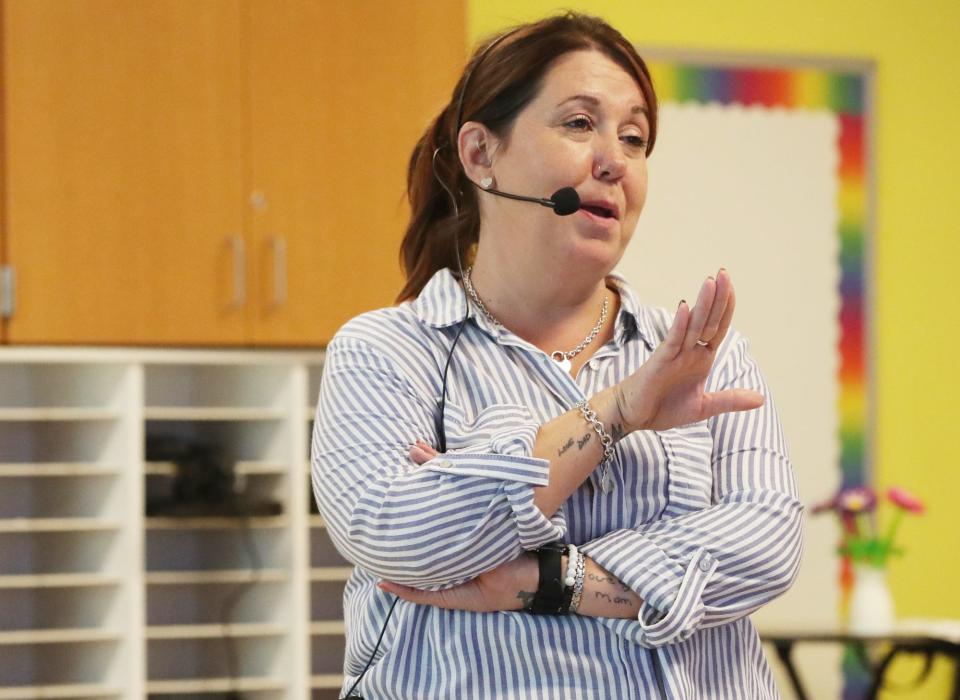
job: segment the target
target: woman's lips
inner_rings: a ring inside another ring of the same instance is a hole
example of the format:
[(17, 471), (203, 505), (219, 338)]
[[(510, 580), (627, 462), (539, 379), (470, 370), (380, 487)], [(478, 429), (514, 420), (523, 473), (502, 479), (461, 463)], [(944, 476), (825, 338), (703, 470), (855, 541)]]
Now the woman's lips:
[(582, 217), (593, 225), (608, 230), (614, 229), (618, 225), (618, 220), (613, 217), (604, 217), (590, 211), (589, 209), (581, 208), (577, 213), (577, 215)]

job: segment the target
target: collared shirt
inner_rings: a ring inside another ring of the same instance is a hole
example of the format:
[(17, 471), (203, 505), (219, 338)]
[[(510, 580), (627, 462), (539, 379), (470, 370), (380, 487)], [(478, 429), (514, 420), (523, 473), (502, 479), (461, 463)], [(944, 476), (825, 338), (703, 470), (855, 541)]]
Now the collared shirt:
[[(475, 613), (398, 602), (373, 661), (356, 692), (375, 699), (513, 698), (526, 700), (644, 698), (683, 698), (779, 698), (749, 614), (787, 589), (794, 580), (800, 561), (802, 508), (779, 420), (771, 396), (742, 336), (731, 329), (718, 351), (705, 391), (749, 387), (766, 395), (765, 406), (663, 431), (636, 431), (618, 442), (610, 471), (616, 486), (608, 493), (600, 488), (598, 468), (550, 519), (533, 504), (534, 486), (548, 484), (550, 462), (531, 456), (539, 427), (636, 371), (664, 338), (674, 314), (641, 305), (624, 279), (613, 273), (606, 282), (621, 295), (613, 337), (572, 377), (538, 348), (477, 313), (448, 269), (435, 274), (415, 301), (357, 316), (340, 329), (328, 347), (312, 441), (312, 484), (333, 544), (356, 567), (344, 592), (346, 634), (345, 691), (370, 660), (393, 597), (375, 586), (382, 579), (431, 590), (455, 585), (550, 541), (569, 541), (639, 595), (643, 603), (637, 619), (531, 615), (521, 612)], [(419, 438), (436, 447), (443, 369), (463, 315), (470, 317), (452, 354), (446, 385), (446, 452), (419, 466), (409, 458), (408, 449)]]

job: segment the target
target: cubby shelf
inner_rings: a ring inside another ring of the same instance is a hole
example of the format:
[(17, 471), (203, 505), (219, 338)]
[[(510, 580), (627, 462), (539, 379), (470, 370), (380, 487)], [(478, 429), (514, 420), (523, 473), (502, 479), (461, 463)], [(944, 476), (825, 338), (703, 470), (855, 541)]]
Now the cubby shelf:
[(0, 519), (0, 533), (23, 532), (71, 532), (105, 530), (120, 530), (121, 524), (117, 519), (90, 517), (88, 518), (14, 518)]
[(329, 621), (315, 621), (310, 624), (310, 633), (313, 635), (344, 635), (344, 622), (341, 620), (331, 620)]
[(310, 570), (309, 575), (309, 580), (314, 582), (325, 581), (347, 581), (352, 573), (352, 567), (317, 567)]
[(146, 638), (150, 640), (163, 639), (196, 639), (230, 637), (283, 636), (286, 632), (285, 626), (275, 624), (245, 623), (233, 623), (224, 625), (215, 624), (175, 625), (148, 626), (146, 632)]
[(121, 578), (115, 575), (96, 573), (55, 573), (51, 574), (34, 574), (0, 575), (0, 589), (34, 589), (57, 588), (74, 588), (117, 585), (121, 583)]
[(286, 571), (274, 569), (261, 569), (257, 570), (245, 569), (236, 570), (192, 571), (152, 571), (144, 574), (145, 582), (150, 585), (189, 585), (212, 584), (240, 584), (254, 582), (282, 582), (288, 580), (289, 576)]
[[(234, 474), (247, 476), (256, 475), (285, 474), (287, 470), (285, 465), (279, 462), (255, 461), (238, 461), (233, 464)], [(145, 467), (146, 475), (167, 476), (176, 476), (178, 467), (172, 462), (146, 462)]]
[(26, 407), (22, 408), (0, 408), (0, 421), (11, 422), (52, 422), (75, 421), (105, 421), (114, 420), (119, 417), (119, 413), (115, 410), (95, 408), (81, 408), (33, 407)]
[(268, 528), (287, 528), (290, 524), (290, 519), (283, 516), (259, 516), (255, 517), (151, 517), (145, 518), (145, 528), (152, 530), (192, 530), (215, 529)]
[(98, 476), (116, 475), (120, 470), (120, 466), (89, 463), (65, 463), (12, 463), (0, 464), (0, 477), (27, 477), (31, 478), (48, 477)]
[(76, 683), (53, 685), (0, 687), (0, 700), (19, 700), (93, 698), (121, 697), (121, 691), (114, 686), (94, 683)]
[[(238, 691), (273, 700), (296, 700), (340, 688), (343, 643), (342, 592), (352, 570), (336, 553), (320, 517), (310, 512), (310, 482), (304, 478), (315, 399), (319, 391), (323, 352), (53, 348), (0, 348), (0, 552), (0, 700), (47, 698), (145, 699), (149, 696), (212, 696)], [(171, 456), (205, 451), (212, 455), (209, 468), (228, 475), (230, 500), (207, 509), (197, 500), (185, 502), (183, 479), (197, 474), (198, 462), (179, 466)], [(158, 458), (158, 447), (196, 446)]]
[(145, 412), (145, 420), (160, 421), (207, 421), (224, 422), (247, 421), (264, 421), (281, 420), (285, 418), (285, 412), (281, 409), (247, 408), (213, 407), (146, 407)]
[(0, 645), (10, 645), (88, 642), (114, 640), (118, 639), (120, 635), (119, 631), (103, 628), (80, 628), (76, 629), (39, 629), (4, 631), (0, 631)]
[(311, 677), (310, 687), (316, 689), (340, 688), (343, 681), (342, 676), (337, 674), (316, 674)]
[(259, 691), (282, 690), (287, 687), (282, 680), (270, 678), (205, 678), (197, 679), (152, 680), (147, 682), (146, 687), (147, 693), (154, 694), (218, 693), (236, 691), (250, 692)]

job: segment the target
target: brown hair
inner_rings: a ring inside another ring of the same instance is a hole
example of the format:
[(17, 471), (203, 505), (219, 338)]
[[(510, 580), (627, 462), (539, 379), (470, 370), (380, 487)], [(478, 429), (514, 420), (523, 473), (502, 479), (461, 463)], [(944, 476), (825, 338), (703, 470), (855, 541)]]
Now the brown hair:
[[(538, 94), (547, 71), (557, 58), (573, 51), (594, 49), (603, 53), (634, 77), (644, 97), (649, 113), (650, 131), (646, 153), (650, 155), (655, 142), (657, 126), (657, 101), (648, 69), (632, 45), (616, 30), (600, 18), (570, 12), (515, 28), (480, 45), (468, 62), (447, 105), (428, 127), (415, 146), (409, 162), (407, 191), (411, 207), (411, 218), (401, 245), (400, 258), (407, 280), (396, 301), (401, 302), (416, 297), (436, 271), (446, 267), (456, 268), (455, 242), (463, 261), (478, 239), (480, 223), (477, 193), (467, 179), (459, 159), (456, 136), (465, 121), (479, 121), (501, 138), (507, 137), (516, 117)], [(455, 214), (450, 196), (437, 177), (458, 197), (459, 218)]]

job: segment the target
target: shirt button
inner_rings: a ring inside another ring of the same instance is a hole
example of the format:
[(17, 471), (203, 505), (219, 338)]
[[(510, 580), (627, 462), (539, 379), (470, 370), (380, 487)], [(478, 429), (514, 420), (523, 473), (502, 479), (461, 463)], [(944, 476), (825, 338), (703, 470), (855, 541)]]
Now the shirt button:
[(597, 370), (599, 366), (599, 361), (595, 359), (591, 359), (588, 363), (588, 367), (589, 366), (591, 370)]
[(701, 558), (699, 565), (699, 569), (703, 572), (708, 572), (713, 564), (713, 557), (709, 554), (704, 554)]
[(453, 465), (450, 461), (446, 460), (440, 460), (436, 462), (436, 466), (443, 468), (449, 468), (453, 467)]

